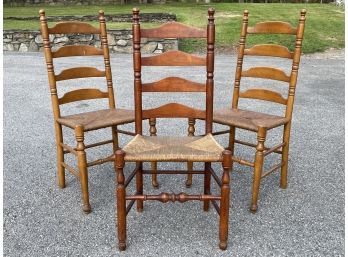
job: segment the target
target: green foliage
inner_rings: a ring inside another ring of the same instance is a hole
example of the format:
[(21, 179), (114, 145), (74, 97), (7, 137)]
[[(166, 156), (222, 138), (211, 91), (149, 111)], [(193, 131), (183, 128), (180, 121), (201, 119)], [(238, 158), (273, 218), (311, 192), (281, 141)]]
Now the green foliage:
[[(211, 6), (215, 8), (216, 12), (216, 41), (217, 49), (230, 49), (238, 45), (239, 34), (243, 10), (249, 9), (249, 22), (251, 26), (260, 21), (271, 20), (280, 20), (287, 21), (296, 26), (299, 15), (300, 9), (307, 9), (307, 19), (303, 49), (303, 52), (308, 53), (323, 51), (329, 48), (340, 48), (344, 47), (344, 9), (328, 4), (259, 4), (216, 3), (208, 4), (171, 3), (163, 5), (143, 4), (137, 4), (142, 12), (163, 12), (176, 14), (178, 21), (188, 24), (201, 27), (205, 27), (206, 23), (206, 16), (207, 8)], [(38, 16), (38, 9), (44, 8), (48, 16), (63, 15), (86, 15), (97, 14), (99, 9), (104, 9), (106, 14), (127, 13), (131, 13), (132, 5), (106, 5), (104, 6), (71, 6), (17, 7), (4, 7), (4, 28), (38, 29), (39, 24), (35, 21), (14, 21), (6, 20), (6, 17), (13, 16)], [(274, 36), (266, 38), (262, 36), (250, 37), (248, 43), (252, 44), (260, 42), (271, 42), (273, 43), (282, 42), (291, 49), (294, 47), (292, 41), (282, 36)], [(188, 51), (200, 51), (204, 49), (204, 42), (195, 40), (184, 40), (180, 42), (180, 47)], [(131, 29), (130, 23), (117, 23), (107, 22), (108, 29)], [(143, 25), (149, 27), (155, 26), (157, 24), (152, 23)]]

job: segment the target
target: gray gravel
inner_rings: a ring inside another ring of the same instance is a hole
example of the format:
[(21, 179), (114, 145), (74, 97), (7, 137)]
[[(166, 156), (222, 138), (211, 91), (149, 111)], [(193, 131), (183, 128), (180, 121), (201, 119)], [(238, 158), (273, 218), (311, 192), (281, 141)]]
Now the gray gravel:
[[(79, 181), (70, 174), (66, 175), (67, 187), (61, 191), (57, 186), (56, 177), (54, 132), (46, 69), (42, 54), (24, 54), (4, 53), (4, 256), (216, 256), (344, 256), (344, 58), (333, 59), (313, 58), (306, 56), (302, 59), (294, 113), (289, 166), (289, 183), (287, 191), (279, 188), (279, 172), (262, 181), (258, 214), (249, 214), (252, 174), (247, 167), (236, 165), (232, 174), (229, 241), (228, 250), (223, 252), (218, 249), (218, 217), (213, 209), (206, 213), (202, 211), (202, 204), (198, 202), (178, 203), (165, 205), (158, 202), (146, 202), (144, 212), (138, 215), (133, 209), (128, 217), (128, 247), (125, 253), (118, 253), (115, 230), (114, 170), (112, 162), (91, 168), (89, 173), (90, 196), (93, 212), (89, 215), (84, 215), (81, 210), (80, 190)], [(131, 55), (112, 55), (112, 68), (118, 107), (133, 108), (132, 63)], [(216, 60), (215, 108), (230, 106), (235, 66), (237, 56), (217, 55)], [(161, 191), (184, 192), (185, 176), (160, 175), (160, 190), (155, 190), (151, 187), (149, 178), (145, 179), (145, 192), (157, 193)], [(187, 133), (186, 121), (158, 121), (159, 134)], [(79, 58), (73, 60), (61, 58), (55, 65), (57, 69), (78, 64), (89, 65), (91, 60)], [(171, 73), (165, 68), (153, 68), (144, 76), (144, 80), (158, 79)], [(97, 105), (90, 105), (86, 103), (72, 104), (65, 110), (78, 112), (107, 105), (103, 102)], [(110, 129), (87, 134), (87, 142), (110, 137)], [(195, 69), (178, 69), (174, 72), (195, 80), (201, 79)], [(175, 95), (182, 103), (195, 104), (202, 98), (197, 95)], [(88, 153), (89, 160), (110, 153), (110, 147), (102, 147)], [(278, 113), (268, 105), (245, 102), (241, 106)], [(156, 105), (167, 100), (167, 96), (156, 97), (145, 96), (146, 106)], [(235, 153), (251, 160), (254, 152), (238, 146)], [(187, 192), (202, 191), (202, 178), (195, 176), (193, 187)], [(255, 134), (238, 132), (239, 138), (255, 140)], [(273, 136), (280, 135), (280, 130), (270, 132), (270, 143), (277, 143)], [(62, 91), (79, 86), (74, 82), (61, 87)], [(271, 83), (270, 86), (286, 91), (286, 86)], [(227, 136), (219, 136), (218, 141), (226, 146)], [(67, 141), (73, 142), (72, 132), (67, 130)], [(122, 135), (120, 143), (124, 144), (131, 138)], [(279, 157), (274, 156), (268, 158), (266, 166)], [(127, 164), (126, 173), (130, 172), (134, 165)], [(202, 123), (197, 124), (198, 133), (202, 132)], [(219, 164), (214, 166), (222, 174)], [(262, 64), (262, 59), (257, 59), (255, 63)], [(175, 163), (162, 166), (180, 166)], [(132, 124), (123, 128), (133, 129)]]

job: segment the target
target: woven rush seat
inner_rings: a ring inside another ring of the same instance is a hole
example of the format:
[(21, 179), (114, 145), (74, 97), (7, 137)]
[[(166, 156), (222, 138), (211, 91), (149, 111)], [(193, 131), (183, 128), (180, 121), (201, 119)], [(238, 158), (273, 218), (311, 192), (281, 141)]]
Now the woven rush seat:
[(205, 136), (170, 137), (145, 136), (139, 135), (135, 136), (122, 150), (126, 153), (125, 160), (128, 161), (187, 161), (210, 162), (222, 161), (222, 155), (223, 147), (218, 144), (210, 133)]
[(236, 109), (228, 108), (230, 109), (222, 109), (214, 111), (213, 117), (213, 121), (220, 124), (228, 125), (253, 131), (257, 132), (259, 127), (269, 129), (271, 129), (287, 123), (288, 119), (284, 117), (272, 115), (256, 112), (246, 110)]
[(73, 129), (78, 125), (82, 125), (84, 127), (84, 131), (89, 131), (109, 127), (115, 125), (119, 125), (131, 122), (134, 122), (134, 111), (130, 110), (122, 109), (104, 109), (106, 110), (101, 110), (65, 116), (61, 117), (57, 119), (58, 123), (64, 125)]

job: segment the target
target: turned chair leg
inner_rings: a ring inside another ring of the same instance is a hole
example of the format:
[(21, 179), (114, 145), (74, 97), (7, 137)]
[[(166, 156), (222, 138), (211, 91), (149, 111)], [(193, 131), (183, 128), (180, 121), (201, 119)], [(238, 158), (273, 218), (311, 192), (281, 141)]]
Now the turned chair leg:
[[(140, 163), (137, 163), (136, 181), (136, 188), (137, 194), (142, 195), (143, 193), (143, 166), (142, 162), (138, 162)], [(137, 200), (137, 210), (138, 212), (142, 212), (143, 210), (143, 201), (141, 200)]]
[(266, 129), (260, 127), (257, 133), (257, 140), (258, 142), (256, 146), (255, 160), (254, 169), (254, 177), (252, 189), (252, 198), (250, 210), (252, 213), (256, 213), (258, 207), (257, 204), (260, 186), (261, 178), (263, 168), (264, 154), (263, 156), (265, 137), (266, 139)]
[[(231, 151), (231, 155), (233, 156), (234, 155), (235, 141), (235, 135), (236, 127), (231, 126), (230, 128), (229, 139), (229, 145), (227, 149)], [(231, 171), (233, 171), (233, 160), (231, 163)]]
[(62, 165), (64, 162), (64, 150), (60, 143), (63, 143), (63, 138), (62, 127), (60, 124), (56, 123), (55, 126), (56, 132), (56, 136), (57, 156), (57, 171), (58, 181), (58, 185), (60, 188), (64, 188), (65, 186), (65, 169), (63, 165)]
[(117, 126), (112, 126), (112, 132), (113, 148), (113, 152), (115, 153), (119, 148), (119, 142), (118, 137)]
[(222, 163), (223, 169), (222, 181), (221, 192), (220, 213), (219, 232), (219, 240), (220, 238), (219, 246), (221, 250), (225, 250), (227, 248), (228, 230), (229, 214), (229, 210), (230, 184), (230, 180), (229, 173), (231, 166), (231, 153), (228, 149), (223, 152), (223, 159)]
[[(157, 162), (151, 162), (151, 169), (153, 173), (152, 176), (152, 184), (154, 188), (158, 188), (159, 186), (157, 179)], [(150, 130), (149, 128), (150, 136), (155, 136), (157, 135), (156, 122), (156, 118), (151, 118), (150, 117), (149, 122)]]
[[(210, 194), (211, 180), (211, 174), (210, 169), (211, 167), (211, 163), (205, 163), (204, 178), (204, 193), (205, 195), (209, 195)], [(203, 205), (203, 210), (205, 211), (209, 211), (209, 200), (204, 200)]]
[[(195, 130), (195, 119), (189, 118), (188, 121), (188, 136), (194, 136)], [(192, 179), (193, 175), (191, 174), (187, 174), (187, 178), (186, 183), (185, 182), (187, 188), (190, 188), (192, 184)], [(192, 171), (193, 169), (193, 162), (187, 162), (187, 169), (188, 171)]]
[(125, 184), (125, 179), (123, 171), (124, 165), (125, 165), (124, 158), (125, 153), (121, 150), (117, 150), (115, 155), (116, 177), (116, 184), (117, 182), (116, 191), (116, 195), (117, 217), (117, 226), (118, 241), (119, 250), (123, 252), (126, 248), (126, 197)]
[(283, 137), (284, 146), (282, 148), (282, 163), (281, 170), (280, 187), (284, 189), (288, 188), (287, 187), (287, 183), (288, 165), (289, 145), (290, 139), (290, 132), (291, 124), (290, 122), (286, 124), (285, 124), (284, 128)]
[(77, 143), (77, 147), (76, 147), (78, 163), (79, 173), (80, 180), (82, 193), (83, 203), (83, 210), (86, 214), (91, 212), (91, 207), (89, 201), (88, 180), (87, 162), (85, 149), (84, 140), (84, 131), (83, 126), (76, 126), (75, 129), (75, 135)]

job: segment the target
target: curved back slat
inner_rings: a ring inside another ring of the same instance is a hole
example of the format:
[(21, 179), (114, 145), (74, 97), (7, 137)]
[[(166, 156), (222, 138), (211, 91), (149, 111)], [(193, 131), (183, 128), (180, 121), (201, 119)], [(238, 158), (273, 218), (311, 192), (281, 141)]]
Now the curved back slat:
[(88, 56), (99, 55), (103, 55), (103, 51), (93, 46), (87, 45), (67, 45), (69, 46), (64, 46), (58, 49), (57, 51), (53, 52), (52, 53), (52, 57), (55, 58), (65, 57), (78, 56)]
[(56, 81), (59, 81), (73, 79), (81, 78), (94, 77), (104, 77), (105, 75), (105, 71), (102, 71), (97, 69), (93, 67), (79, 67), (75, 68), (72, 68), (63, 70), (61, 73), (55, 76)]
[(175, 103), (169, 103), (159, 107), (151, 109), (143, 110), (142, 113), (143, 118), (190, 118), (205, 119), (206, 115), (204, 110), (201, 110), (186, 106), (186, 105)]
[(59, 99), (59, 104), (65, 104), (78, 101), (85, 100), (89, 100), (101, 98), (108, 98), (108, 92), (103, 92), (98, 89), (77, 89), (79, 90), (75, 90), (68, 92), (65, 94), (60, 98)]
[(146, 57), (141, 58), (141, 65), (146, 66), (205, 66), (206, 64), (206, 59), (201, 57), (200, 57), (180, 51), (169, 51), (158, 55)]
[[(40, 25), (44, 48), (45, 59), (48, 73), (48, 77), (51, 94), (51, 98), (53, 107), (54, 118), (56, 119), (60, 117), (60, 109), (59, 105), (81, 100), (104, 98), (108, 98), (109, 108), (115, 108), (115, 103), (110, 62), (109, 50), (107, 40), (107, 33), (104, 12), (99, 10), (99, 28), (94, 27), (88, 23), (71, 21), (58, 23), (51, 28), (48, 28), (47, 19), (44, 10), (40, 10)], [(76, 67), (63, 70), (60, 74), (56, 75), (54, 71), (54, 66), (53, 59), (56, 58), (72, 56), (95, 56), (97, 55), (103, 56), (104, 61), (105, 71), (98, 70), (94, 67)], [(50, 40), (49, 38), (50, 34), (98, 34), (101, 42), (101, 49), (88, 45), (70, 45), (64, 46), (53, 52), (51, 48)], [(84, 78), (88, 78), (90, 77), (106, 77), (107, 93), (96, 89), (81, 89), (68, 92), (62, 97), (58, 98), (57, 81)]]
[[(208, 24), (206, 30), (191, 27), (180, 23), (174, 22), (167, 23), (157, 28), (151, 29), (141, 29), (139, 21), (139, 9), (133, 8), (133, 22), (132, 26), (133, 36), (133, 58), (134, 80), (135, 123), (135, 128), (136, 134), (142, 134), (142, 120), (148, 118), (197, 118), (205, 120), (205, 129), (206, 133), (211, 133), (212, 129), (214, 72), (214, 51), (215, 37), (214, 10), (210, 8), (208, 11)], [(180, 51), (170, 51), (157, 55), (145, 57), (141, 57), (141, 38), (206, 38), (207, 42), (207, 54), (205, 58), (193, 55)], [(203, 84), (176, 77), (168, 77), (159, 81), (143, 84), (141, 79), (142, 73), (142, 66), (206, 66), (206, 82)], [(153, 109), (143, 110), (142, 97), (143, 92), (204, 92), (206, 106), (205, 110), (200, 110), (176, 103), (169, 103)]]
[(286, 75), (287, 74), (283, 71), (279, 69), (270, 67), (253, 67), (247, 70), (243, 71), (242, 70), (241, 76), (244, 77), (249, 77), (260, 78), (276, 80), (287, 82), (291, 81), (290, 80), (290, 77)]
[(243, 92), (240, 92), (239, 97), (242, 98), (246, 98), (263, 100), (277, 103), (285, 105), (287, 104), (287, 99), (286, 99), (279, 93), (271, 90), (254, 88), (252, 89), (250, 89)]
[(69, 22), (62, 22), (58, 23), (54, 26), (53, 27), (48, 29), (49, 34), (100, 34), (100, 29), (96, 28), (93, 26), (87, 23), (81, 22), (67, 21)]
[(286, 47), (281, 45), (269, 44), (259, 44), (261, 45), (256, 45), (248, 49), (244, 49), (244, 55), (264, 56), (269, 56), (286, 58), (291, 59), (293, 58), (293, 53), (289, 51), (290, 50)]
[(206, 38), (207, 34), (206, 30), (204, 29), (200, 29), (193, 27), (177, 22), (168, 22), (157, 28), (149, 29), (141, 29), (141, 37), (146, 38)]
[[(238, 109), (239, 98), (249, 98), (269, 101), (286, 105), (285, 117), (291, 120), (296, 86), (302, 46), (306, 16), (306, 10), (301, 10), (297, 27), (295, 29), (289, 22), (273, 21), (269, 21), (257, 23), (254, 27), (248, 27), (248, 10), (244, 11), (244, 12), (239, 44), (238, 56), (234, 87), (232, 104), (232, 108)], [(278, 57), (292, 59), (292, 65), (290, 74), (288, 75), (281, 69), (273, 67), (252, 67), (247, 70), (243, 71), (242, 68), (244, 60), (244, 55), (253, 56), (263, 56)], [(279, 93), (271, 90), (254, 88), (244, 92), (240, 92), (241, 77), (250, 77), (275, 80), (287, 82), (289, 87), (287, 97), (285, 98)], [(295, 48), (293, 52), (290, 52), (288, 48), (282, 45), (266, 44), (255, 45), (248, 49), (245, 49), (248, 34), (288, 34), (289, 36), (294, 35), (296, 36), (294, 43)]]
[(168, 77), (166, 78), (156, 82), (143, 84), (142, 87), (142, 92), (206, 92), (206, 85), (201, 83), (190, 81), (182, 78), (176, 77)]
[(247, 32), (247, 33), (252, 34), (291, 34), (296, 35), (297, 32), (297, 28), (293, 28), (291, 24), (286, 22), (276, 21), (270, 21), (266, 22), (262, 22), (258, 23), (253, 27), (248, 27)]

